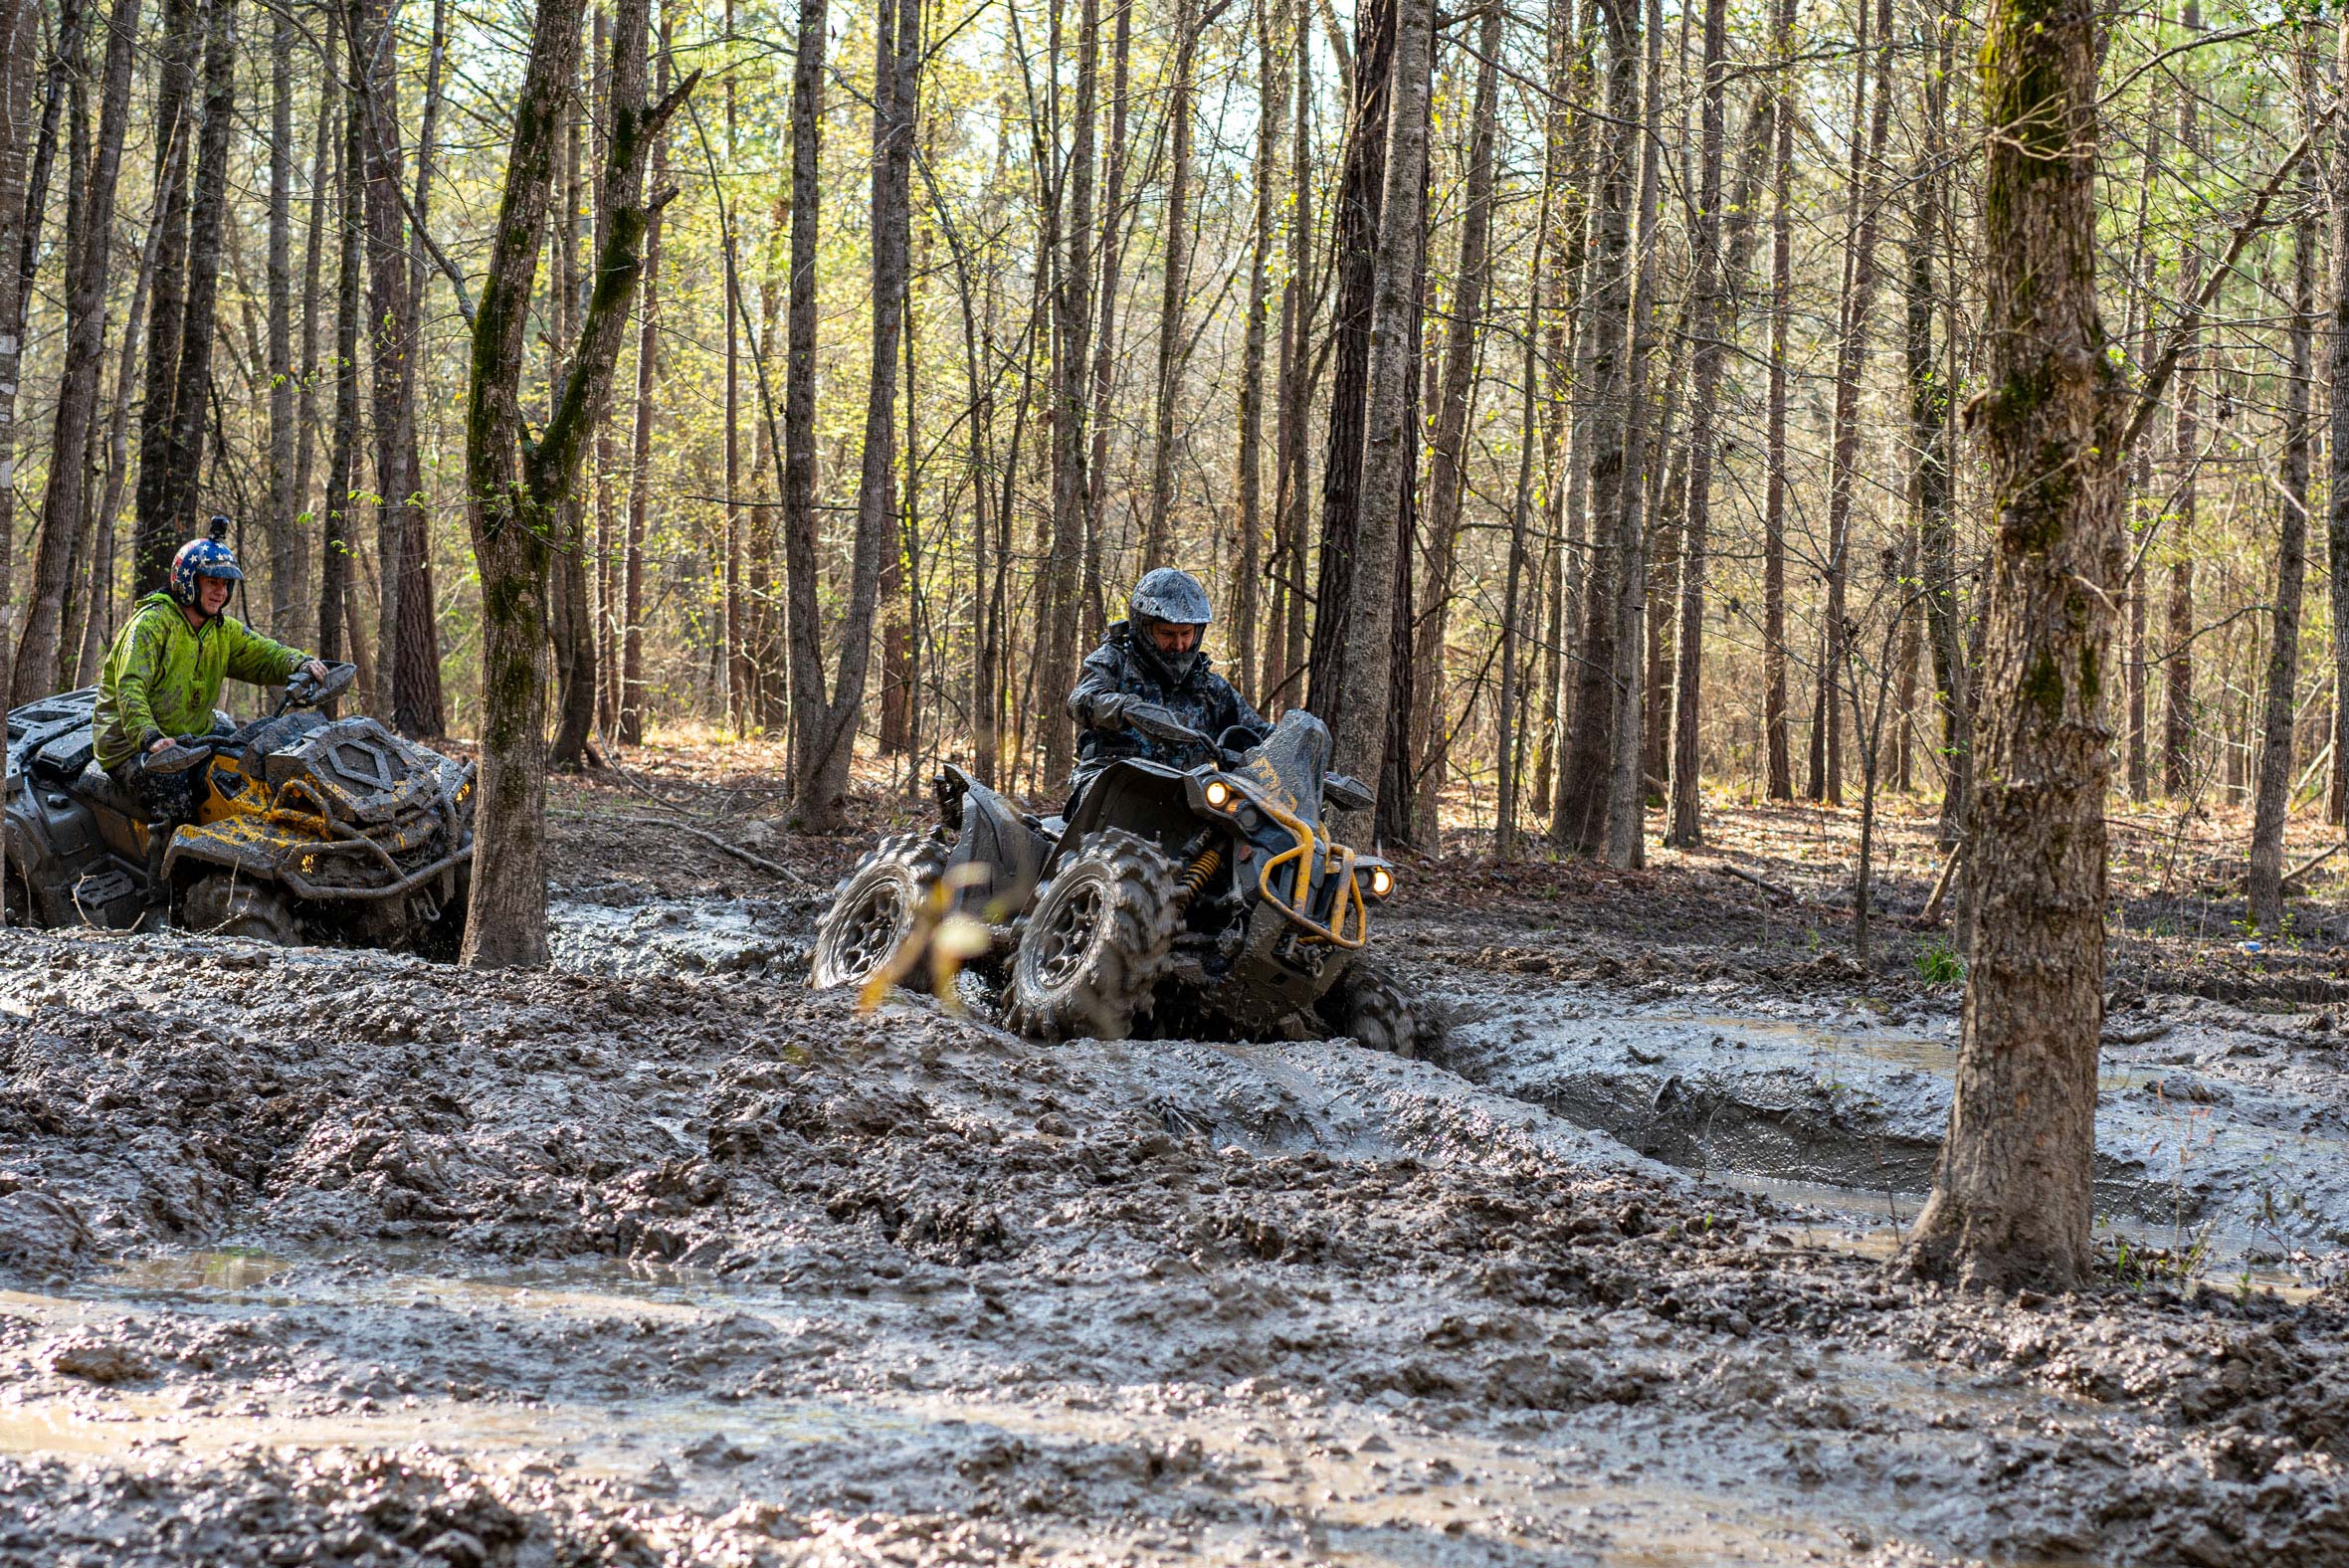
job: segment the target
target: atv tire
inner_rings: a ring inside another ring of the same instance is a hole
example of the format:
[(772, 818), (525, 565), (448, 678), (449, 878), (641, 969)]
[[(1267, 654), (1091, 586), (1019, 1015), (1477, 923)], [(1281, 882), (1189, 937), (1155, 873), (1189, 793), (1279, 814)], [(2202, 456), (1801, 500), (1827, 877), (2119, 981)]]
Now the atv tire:
[(183, 899), (179, 924), (189, 931), (285, 946), (298, 945), (301, 937), (289, 900), (283, 888), (226, 872), (215, 872), (202, 877), (189, 887)]
[[(836, 887), (831, 904), (817, 922), (809, 984), (818, 990), (865, 983), (886, 960), (913, 926), (919, 906), (942, 875), (949, 849), (932, 835), (891, 836), (870, 852)], [(910, 989), (927, 988), (926, 975), (908, 975), (903, 983)]]
[(1012, 959), (1005, 1015), (1011, 1028), (1039, 1039), (1124, 1039), (1153, 1009), (1152, 991), (1167, 961), (1178, 920), (1175, 867), (1154, 844), (1118, 829), (1098, 832), (1067, 859), (1037, 894)]
[(1418, 1055), (1418, 1023), (1412, 1006), (1399, 982), (1384, 967), (1356, 958), (1315, 1008), (1321, 1020), (1339, 1036), (1349, 1037), (1368, 1048), (1408, 1058)]

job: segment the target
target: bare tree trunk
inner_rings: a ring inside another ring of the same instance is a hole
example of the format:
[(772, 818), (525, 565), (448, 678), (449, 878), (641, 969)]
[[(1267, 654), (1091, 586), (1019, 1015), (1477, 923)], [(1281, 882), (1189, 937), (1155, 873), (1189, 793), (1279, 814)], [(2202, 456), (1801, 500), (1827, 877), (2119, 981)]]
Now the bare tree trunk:
[[(331, 210), (327, 204), (329, 155), (336, 133), (333, 109), (339, 96), (322, 83), (311, 159), (311, 191), (304, 245), (300, 361), (296, 398), (294, 503), (296, 630), (283, 635), (300, 638), (315, 648), (320, 627), (313, 603), (303, 585), (310, 577), (307, 531), (302, 525), (316, 516), (309, 511), (317, 430), (318, 331), (324, 237)], [(332, 59), (335, 11), (327, 8), (320, 43), (324, 62)]]
[[(1336, 730), (1352, 685), (1343, 660), (1352, 617), (1362, 501), (1361, 490), (1371, 342), (1370, 334), (1388, 114), (1387, 107), (1395, 34), (1396, 0), (1367, 0), (1357, 11), (1352, 116), (1333, 216), (1332, 265), (1337, 292), (1331, 328), (1332, 379), (1323, 456), (1322, 506), (1306, 706)], [(1367, 695), (1375, 703), (1384, 691)]]
[(1195, 0), (1173, 0), (1174, 59), (1169, 97), (1172, 150), (1164, 229), (1164, 256), (1155, 392), (1150, 500), (1139, 567), (1143, 572), (1168, 563), (1168, 533), (1173, 494), (1175, 411), (1184, 359), (1184, 321), (1190, 267), (1189, 198), (1194, 138), (1192, 99), (1199, 39), (1208, 20), (1226, 3), (1219, 0), (1204, 19)]
[(1412, 812), (1415, 842), (1433, 847), (1437, 842), (1437, 807), (1448, 760), (1444, 660), (1467, 476), (1468, 424), (1490, 269), (1489, 248), (1498, 68), (1504, 14), (1495, 0), (1484, 7), (1478, 34), (1478, 67), (1470, 126), (1462, 233), (1429, 475), (1429, 517), (1423, 549), (1419, 607), (1413, 619), (1414, 711), (1411, 716)]
[[(1081, 595), (1088, 498), (1086, 417), (1093, 386), (1090, 359), (1094, 142), (1099, 44), (1099, 0), (1080, 0), (1071, 153), (1065, 176), (1066, 203), (1053, 199), (1052, 221), (1064, 223), (1065, 248), (1054, 289), (1055, 375), (1050, 535), (1038, 612), (1045, 637), (1042, 685), (1050, 693), (1065, 693), (1076, 685), (1077, 619)], [(1046, 773), (1055, 780), (1067, 777), (1074, 759), (1074, 731), (1056, 694), (1040, 714)], [(1055, 38), (1059, 38), (1060, 6), (1053, 10)], [(1052, 90), (1057, 113), (1058, 73)]]
[[(1925, 84), (1926, 133), (1912, 200), (1913, 226), (1907, 253), (1906, 349), (1911, 444), (1915, 452), (1911, 478), (1924, 598), (1945, 778), (1938, 842), (1953, 848), (1962, 837), (1971, 773), (1972, 701), (1960, 628), (1952, 497), (1952, 454), (1950, 450), (1950, 393), (1934, 343), (1933, 315), (1947, 303), (1936, 295), (1932, 257), (1942, 224), (1940, 163), (1947, 89), (1947, 72)], [(1945, 31), (1943, 47), (1945, 59), (1950, 48)]]
[(1765, 507), (1763, 669), (1767, 799), (1793, 801), (1787, 675), (1785, 560), (1785, 520), (1788, 480), (1787, 417), (1791, 291), (1793, 97), (1791, 68), (1796, 0), (1780, 0), (1772, 54), (1786, 75), (1782, 78), (1775, 130), (1771, 312), (1766, 436), (1767, 470)]
[(2122, 407), (2094, 294), (2097, 13), (1996, 0), (1980, 60), (1986, 127), (1983, 255), (1988, 393), (1977, 407), (1995, 511), (1974, 854), (1979, 890), (1950, 1124), (1929, 1200), (1910, 1239), (1913, 1268), (1974, 1286), (2068, 1288), (2090, 1269), (2097, 1045), (2103, 1017), (2106, 839), (2103, 815), (2110, 760), (2101, 685), (2126, 542), (2117, 506)]
[(1252, 702), (1260, 698), (1255, 632), (1260, 620), (1260, 578), (1264, 570), (1262, 484), (1262, 456), (1269, 272), (1272, 247), (1273, 203), (1280, 111), (1285, 95), (1274, 69), (1271, 0), (1256, 0), (1254, 22), (1257, 35), (1259, 75), (1258, 137), (1253, 179), (1255, 203), (1239, 404), (1239, 449), (1237, 464), (1240, 538), (1230, 639), (1238, 656), (1238, 688)]
[[(1586, 591), (1587, 624), (1580, 651), (1579, 684), (1551, 838), (1560, 848), (1591, 856), (1606, 848), (1610, 777), (1618, 742), (1619, 587), (1631, 565), (1622, 555), (1621, 523), (1628, 493), (1637, 493), (1637, 480), (1626, 472), (1635, 461), (1629, 331), (1635, 300), (1631, 240), (1640, 120), (1641, 20), (1635, 0), (1607, 0), (1603, 7), (1609, 54), (1605, 126), (1596, 185), (1595, 239), (1589, 261), (1588, 313), (1584, 328), (1590, 351), (1589, 385), (1594, 388), (1587, 448), (1578, 430), (1573, 460), (1587, 471), (1593, 517), (1608, 519), (1616, 538), (1600, 546), (1594, 524)], [(1636, 672), (1640, 650), (1629, 651)]]
[[(1867, 360), (1877, 275), (1875, 253), (1891, 96), (1891, 0), (1875, 0), (1875, 66), (1863, 166), (1856, 139), (1851, 187), (1855, 211), (1851, 230), (1842, 330), (1839, 339), (1831, 470), (1824, 661), (1820, 678), (1823, 696), (1823, 743), (1814, 741), (1814, 757), (1823, 759), (1823, 770), (1810, 781), (1811, 798), (1842, 803), (1847, 601), (1853, 490), (1859, 456), (1859, 398)], [(1863, 7), (1860, 50), (1865, 54), (1867, 16)], [(1861, 97), (1866, 97), (1864, 76), (1860, 78)]]
[[(806, 722), (795, 809), (811, 831), (829, 831), (839, 820), (864, 701), (882, 553), (894, 547), (897, 530), (891, 507), (897, 349), (907, 285), (911, 135), (919, 47), (918, 0), (884, 0), (877, 30), (873, 180), (873, 350), (850, 589), (840, 636), (841, 658), (830, 701)], [(794, 313), (798, 307), (798, 238), (795, 224)], [(820, 672), (809, 688), (816, 701), (824, 700)]]
[[(2263, 732), (2257, 769), (2253, 825), (2250, 856), (2249, 916), (2257, 930), (2272, 934), (2283, 926), (2284, 838), (2292, 780), (2294, 719), (2312, 453), (2311, 391), (2316, 303), (2318, 190), (2312, 163), (2301, 174), (2303, 202), (2293, 230), (2292, 310), (2288, 330), (2290, 366), (2280, 479), (2282, 490), (2272, 636), (2267, 666)], [(2301, 42), (2297, 59), (2302, 114), (2315, 131), (2316, 72), (2313, 38)]]
[(1539, 439), (1537, 393), (1542, 301), (1542, 252), (1548, 238), (1548, 205), (1552, 195), (1544, 185), (1534, 232), (1534, 254), (1527, 272), (1527, 294), (1522, 344), (1518, 470), (1514, 490), (1504, 591), (1501, 636), (1501, 683), (1497, 705), (1495, 859), (1505, 863), (1516, 857), (1519, 759), (1523, 744), (1518, 715), (1518, 681), (1520, 597), (1532, 503), (1533, 455)]
[[(2333, 755), (2329, 778), (2327, 820), (2338, 826), (2349, 813), (2349, 136), (2335, 135), (2331, 172), (2333, 303), (2327, 371), (2330, 417), (2327, 553), (2332, 618)], [(2339, 22), (2335, 91), (2349, 99), (2349, 14)]]
[(1087, 627), (1093, 620), (1101, 591), (1100, 571), (1107, 478), (1111, 406), (1115, 385), (1114, 353), (1121, 255), (1127, 203), (1124, 194), (1127, 154), (1132, 0), (1115, 0), (1116, 16), (1111, 52), (1110, 118), (1106, 162), (1106, 181), (1099, 221), (1099, 287), (1095, 296), (1085, 539), (1080, 605)]
[(161, 506), (166, 529), (186, 523), (196, 517), (211, 397), (211, 366), (217, 316), (223, 242), (229, 198), (228, 184), (235, 111), (235, 0), (211, 0), (204, 55), (204, 92), (196, 173), (191, 204), (186, 269), (186, 296)]
[[(138, 45), (138, 0), (117, 0), (109, 19), (97, 147), (87, 177), (81, 242), (67, 258), (65, 340), (51, 452), (79, 454), (87, 447), (93, 427), (103, 364), (104, 305), (120, 155), (129, 118), (132, 76)], [(59, 619), (75, 539), (81, 531), (89, 473), (83, 462), (53, 462), (37, 536), (29, 613), (13, 666), (27, 682), (47, 680), (60, 664)], [(95, 627), (102, 618), (94, 600), (87, 621)], [(13, 474), (13, 452), (0, 451), (9, 468), (0, 472)], [(168, 148), (162, 161), (166, 169), (178, 159)], [(0, 629), (10, 611), (0, 601)], [(111, 538), (106, 537), (105, 558), (111, 559)]]
[(1661, 281), (1661, 245), (1657, 235), (1662, 165), (1669, 155), (1661, 135), (1663, 87), (1662, 0), (1648, 0), (1644, 145), (1639, 202), (1639, 252), (1630, 318), (1631, 350), (1625, 372), (1624, 460), (1616, 522), (1618, 565), (1614, 610), (1615, 664), (1612, 696), (1616, 707), (1606, 813), (1606, 860), (1620, 871), (1644, 865), (1644, 726), (1646, 616), (1649, 585), (1647, 484), (1641, 468), (1649, 457), (1649, 368), (1654, 358), (1657, 296)]
[[(2190, 330), (2183, 337), (2176, 372), (2176, 404), (2173, 421), (2173, 453), (2179, 472), (2169, 547), (2171, 562), (2167, 611), (2163, 765), (2165, 794), (2184, 798), (2190, 791), (2194, 724), (2194, 557), (2198, 496), (2200, 385), (2195, 370), (2200, 331)], [(2198, 95), (2190, 55), (2180, 62), (2180, 178), (2198, 180), (2202, 151), (2198, 120)], [(2196, 299), (2202, 286), (2202, 255), (2190, 218), (2179, 264), (2178, 291), (2182, 304)], [(2200, 30), (2199, 0), (2185, 0), (2181, 23), (2190, 34)]]
[(360, 375), (358, 361), (364, 257), (365, 213), (363, 130), (356, 102), (345, 99), (338, 176), (338, 245), (334, 342), (334, 407), (325, 490), (320, 515), (319, 657), (361, 661), (365, 653), (362, 638), (354, 632), (345, 646), (345, 627), (358, 625), (353, 563), (358, 537), (353, 522), (361, 438)]
[(1370, 353), (1354, 581), (1341, 667), (1356, 696), (1342, 707), (1334, 732), (1337, 763), (1365, 779), (1377, 793), (1389, 722), (1388, 705), (1379, 699), (1390, 687), (1396, 651), (1395, 583), (1400, 564), (1399, 520), (1408, 502), (1413, 446), (1411, 385), (1419, 351), (1419, 271), (1424, 230), (1434, 0), (1398, 0), (1370, 324)]
[[(40, 6), (24, 0), (0, 4), (0, 264), (13, 259), (32, 241), (35, 219), (27, 213), (26, 193), (40, 39)], [(18, 676), (8, 657), (13, 646), (14, 566), (14, 474), (17, 394), (23, 356), (27, 270), (19, 266), (0, 265), (0, 702), (6, 701)], [(35, 685), (47, 685), (55, 658), (23, 680), (29, 696)], [(70, 449), (78, 466), (83, 448)], [(71, 41), (61, 38), (58, 48), (68, 50)]]
[(1282, 283), (1276, 419), (1273, 546), (1266, 568), (1272, 590), (1264, 626), (1260, 686), (1260, 703), (1269, 714), (1296, 703), (1297, 663), (1302, 651), (1304, 558), (1310, 522), (1303, 490), (1308, 462), (1309, 374), (1306, 362), (1311, 310), (1312, 162), (1310, 140), (1311, 69), (1310, 65), (1311, 7), (1305, 0), (1286, 0), (1294, 14), (1293, 46), (1288, 87), (1293, 98), (1286, 278)]
[(351, 109), (361, 122), (369, 279), (368, 306), (378, 522), (379, 628), (377, 642), (379, 700), (389, 723), (406, 735), (440, 734), (447, 729), (440, 677), (435, 603), (421, 496), (415, 414), (418, 300), (410, 279), (411, 253), (401, 197), (405, 162), (398, 115), (394, 15), (391, 0), (352, 0), (347, 30), (356, 98)]
[[(187, 261), (189, 213), (187, 169), (196, 159), (191, 156), (158, 163), (150, 222), (162, 235), (156, 279), (149, 298), (144, 395), (139, 412), (136, 519), (131, 556), (133, 597), (161, 588), (185, 521), (167, 508), (172, 463), (170, 454), (189, 279)], [(156, 144), (167, 147), (183, 136), (192, 147), (195, 137), (191, 111), (197, 50), (202, 41), (201, 0), (166, 0), (157, 72), (156, 107), (150, 132)]]
[(1724, 345), (1719, 247), (1726, 49), (1726, 0), (1706, 0), (1703, 29), (1703, 76), (1700, 120), (1698, 229), (1694, 240), (1691, 326), (1694, 339), (1686, 500), (1682, 527), (1677, 656), (1672, 707), (1667, 844), (1684, 849), (1701, 845), (1699, 729), (1702, 640), (1717, 390)]
[(602, 417), (642, 263), (640, 247), (660, 195), (648, 202), (644, 188), (646, 150), (694, 79), (656, 105), (647, 104), (648, 0), (619, 0), (615, 19), (609, 143), (603, 178), (607, 222), (593, 291), (557, 405), (537, 442), (525, 448), (519, 392), (536, 262), (550, 204), (552, 177), (579, 46), (582, 0), (540, 0), (516, 111), (495, 239), (477, 309), (467, 429), (469, 518), (483, 581), (484, 704), (481, 788), (471, 902), (462, 960), (474, 968), (546, 963), (544, 845), (546, 643), (542, 599), (550, 525), (570, 494), (593, 430)]
[[(555, 578), (553, 644), (557, 667), (557, 708), (555, 732), (548, 753), (548, 767), (567, 772), (584, 768), (594, 724), (597, 680), (595, 631), (588, 565), (587, 496), (576, 486), (557, 513), (561, 529), (551, 568)], [(577, 258), (579, 230), (588, 207), (585, 105), (575, 83), (566, 114), (568, 124), (561, 185), (562, 207), (557, 255), (570, 298), (563, 313), (563, 341), (584, 321), (597, 264), (581, 265)], [(733, 507), (735, 476), (728, 467), (729, 552), (739, 543), (738, 509)], [(593, 215), (598, 230), (591, 237), (592, 253), (601, 258), (609, 215), (600, 201)], [(733, 279), (731, 222), (723, 223), (728, 283)], [(588, 437), (589, 451), (601, 440), (606, 423), (599, 418)], [(729, 555), (729, 584), (739, 587)], [(729, 288), (727, 317), (734, 320)], [(729, 422), (728, 451), (732, 452), (732, 430)], [(729, 650), (741, 646), (729, 637)]]
[(294, 154), (293, 123), (293, 56), (294, 24), (291, 13), (281, 12), (274, 20), (271, 47), (272, 82), (268, 244), (270, 499), (266, 527), (270, 551), (272, 631), (280, 638), (294, 639), (299, 575), (295, 486), (295, 396), (293, 338), (292, 167)]
[[(663, 210), (655, 206), (648, 219), (644, 244), (643, 300), (640, 307), (629, 505), (622, 569), (620, 644), (620, 699), (616, 735), (620, 745), (641, 745), (646, 717), (643, 655), (645, 544), (649, 526), (655, 391), (659, 376), (660, 267), (664, 222)], [(651, 152), (651, 184), (656, 193), (668, 190), (668, 136), (665, 128), (655, 131)], [(656, 96), (666, 101), (671, 88), (670, 20), (663, 16)]]

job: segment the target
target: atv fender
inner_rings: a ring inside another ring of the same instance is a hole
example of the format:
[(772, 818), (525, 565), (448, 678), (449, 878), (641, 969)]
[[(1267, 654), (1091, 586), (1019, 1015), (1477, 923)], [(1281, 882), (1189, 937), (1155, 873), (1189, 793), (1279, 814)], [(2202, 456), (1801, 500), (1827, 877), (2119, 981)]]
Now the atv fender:
[(280, 833), (273, 833), (267, 820), (257, 815), (228, 816), (211, 823), (181, 826), (174, 835), (164, 859), (165, 881), (174, 880), (183, 866), (218, 866), (260, 881), (280, 881), (290, 852), (302, 846), (288, 843)]
[(1172, 859), (1178, 857), (1204, 821), (1216, 821), (1219, 815), (1205, 803), (1203, 780), (1194, 773), (1137, 757), (1112, 762), (1087, 786), (1045, 868), (1048, 874), (1093, 832), (1111, 826), (1153, 842)]
[(942, 821), (957, 834), (945, 868), (949, 877), (957, 867), (976, 866), (986, 874), (956, 888), (955, 909), (994, 925), (1005, 925), (1024, 910), (1032, 898), (1053, 843), (1029, 825), (1004, 797), (959, 767), (947, 764), (939, 776), (936, 787)]

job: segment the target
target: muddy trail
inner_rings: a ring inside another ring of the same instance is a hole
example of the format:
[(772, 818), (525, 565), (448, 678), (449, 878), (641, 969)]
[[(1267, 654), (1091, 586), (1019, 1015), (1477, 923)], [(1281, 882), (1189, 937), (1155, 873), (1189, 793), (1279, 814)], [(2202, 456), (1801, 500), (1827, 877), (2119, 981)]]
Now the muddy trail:
[[(1411, 906), (1386, 933), (1414, 990), (1450, 1017), (1435, 1060), (1401, 1062), (1343, 1042), (1030, 1044), (921, 1000), (864, 1015), (803, 987), (806, 926), (840, 850), (781, 848), (795, 881), (695, 850), (622, 865), (590, 830), (568, 838), (553, 972), (479, 975), (368, 953), (74, 934), (0, 936), (0, 1564), (634, 1564), (1097, 1562), (2339, 1564), (2349, 1558), (2349, 1332), (2339, 1053), (2328, 1017), (2146, 988), (2113, 1018), (2099, 1142), (2123, 1284), (2057, 1299), (1955, 1297), (1888, 1272), (1870, 1214), (1911, 1211), (1945, 1100), (1955, 992), (1821, 951), (1801, 921), (1736, 892), (1639, 889), (1637, 918), (1599, 883), (1496, 901), (1471, 882)], [(2179, 1279), (2145, 1249), (2197, 1239), (2199, 1276)]]

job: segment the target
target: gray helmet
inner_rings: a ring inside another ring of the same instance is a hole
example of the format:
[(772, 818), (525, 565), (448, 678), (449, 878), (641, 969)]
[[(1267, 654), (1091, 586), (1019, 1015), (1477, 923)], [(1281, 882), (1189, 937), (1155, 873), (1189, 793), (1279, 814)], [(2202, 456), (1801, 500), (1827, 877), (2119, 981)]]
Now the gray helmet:
[(1204, 626), (1213, 620), (1209, 597), (1200, 582), (1186, 571), (1162, 566), (1143, 574), (1129, 599), (1129, 619), (1138, 627), (1153, 621)]

